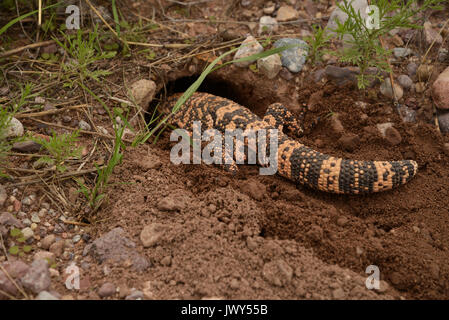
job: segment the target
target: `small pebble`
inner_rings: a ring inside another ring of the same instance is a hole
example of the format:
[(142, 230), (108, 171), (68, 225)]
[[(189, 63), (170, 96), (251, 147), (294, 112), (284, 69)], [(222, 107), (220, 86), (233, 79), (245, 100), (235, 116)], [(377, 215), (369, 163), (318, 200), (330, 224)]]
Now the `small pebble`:
[(80, 235), (76, 235), (72, 238), (72, 242), (75, 243), (79, 242), (81, 240), (81, 236)]
[(90, 123), (89, 125), (86, 121), (82, 120), (81, 120), (78, 125), (81, 130), (90, 131), (91, 131), (91, 128)]

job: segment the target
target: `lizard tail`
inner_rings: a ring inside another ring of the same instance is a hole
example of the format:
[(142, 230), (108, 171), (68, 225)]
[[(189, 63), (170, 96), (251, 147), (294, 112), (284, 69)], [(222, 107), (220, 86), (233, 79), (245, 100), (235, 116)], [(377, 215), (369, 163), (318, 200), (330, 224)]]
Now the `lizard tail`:
[(287, 139), (278, 147), (278, 171), (280, 175), (313, 188), (327, 192), (342, 194), (351, 194), (372, 193), (384, 191), (392, 189), (404, 184), (411, 180), (416, 175), (418, 168), (418, 164), (412, 160), (390, 161), (362, 161), (338, 158), (323, 154), (293, 140)]

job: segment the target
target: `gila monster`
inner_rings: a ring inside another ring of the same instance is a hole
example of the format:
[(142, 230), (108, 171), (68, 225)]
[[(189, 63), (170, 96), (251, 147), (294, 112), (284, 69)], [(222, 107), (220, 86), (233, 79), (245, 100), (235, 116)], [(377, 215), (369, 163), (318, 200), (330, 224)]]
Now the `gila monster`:
[[(201, 121), (202, 128), (218, 130), (223, 133), (228, 129), (251, 129), (255, 130), (264, 129), (278, 129), (277, 174), (290, 180), (322, 191), (340, 194), (358, 194), (379, 192), (395, 188), (406, 183), (416, 175), (418, 167), (417, 163), (411, 160), (393, 161), (363, 161), (338, 158), (318, 152), (291, 138), (283, 130), (299, 134), (303, 133), (302, 124), (280, 103), (271, 104), (268, 108), (265, 116), (262, 120), (248, 109), (228, 99), (206, 93), (195, 92), (176, 113), (169, 118), (171, 124), (185, 130), (192, 130), (194, 121)], [(175, 103), (182, 94), (174, 94), (168, 98), (161, 108), (162, 113), (170, 113)]]

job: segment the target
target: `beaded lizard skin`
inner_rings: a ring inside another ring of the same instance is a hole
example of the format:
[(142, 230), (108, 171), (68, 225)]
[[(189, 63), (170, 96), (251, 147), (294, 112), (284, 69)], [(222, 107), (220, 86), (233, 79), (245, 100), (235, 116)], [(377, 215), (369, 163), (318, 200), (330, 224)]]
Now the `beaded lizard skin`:
[[(268, 108), (265, 116), (262, 120), (248, 109), (228, 99), (205, 93), (195, 92), (170, 120), (171, 124), (186, 130), (192, 130), (193, 121), (200, 121), (203, 129), (216, 129), (223, 133), (227, 130), (240, 129), (245, 130), (278, 129), (278, 143), (277, 158), (278, 174), (290, 180), (322, 191), (340, 194), (358, 194), (379, 192), (395, 188), (408, 182), (417, 174), (418, 165), (414, 160), (391, 161), (363, 161), (333, 157), (314, 150), (289, 137), (283, 130), (299, 137), (303, 132), (302, 124), (280, 103), (271, 104)], [(169, 97), (162, 107), (162, 113), (169, 113), (172, 109), (180, 94), (176, 94)]]

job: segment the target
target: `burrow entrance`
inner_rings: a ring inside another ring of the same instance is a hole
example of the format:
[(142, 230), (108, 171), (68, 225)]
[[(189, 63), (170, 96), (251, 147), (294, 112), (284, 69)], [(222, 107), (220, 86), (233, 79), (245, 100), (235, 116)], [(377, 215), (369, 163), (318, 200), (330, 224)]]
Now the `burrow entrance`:
[[(204, 92), (227, 98), (250, 109), (250, 110), (262, 118), (269, 104), (276, 102), (284, 103), (287, 107), (294, 111), (299, 105), (297, 91), (294, 82), (287, 81), (279, 77), (274, 80), (270, 80), (251, 71), (246, 68), (239, 68), (234, 66), (230, 66), (216, 71), (208, 75), (197, 91)], [(164, 98), (174, 93), (183, 92), (198, 79), (201, 73), (191, 73), (186, 75), (186, 71), (179, 71), (178, 74), (171, 75), (165, 82), (165, 87), (162, 87), (157, 94), (154, 105), (151, 105), (149, 110), (153, 110), (157, 102), (164, 101)]]

